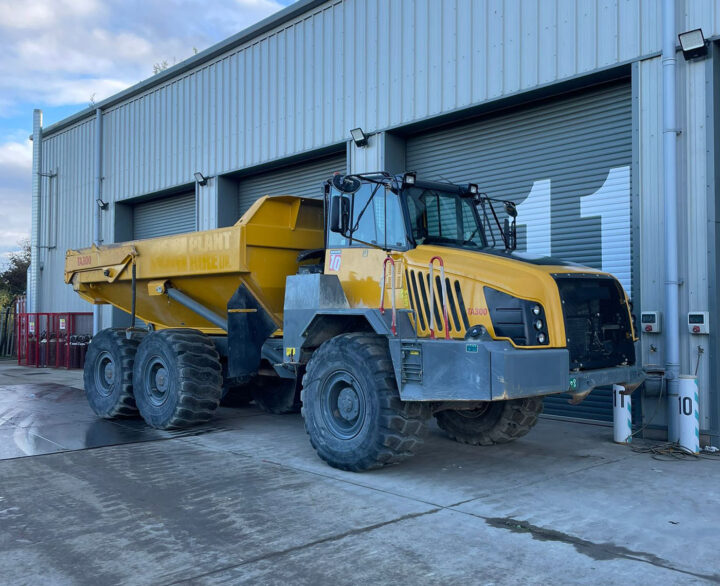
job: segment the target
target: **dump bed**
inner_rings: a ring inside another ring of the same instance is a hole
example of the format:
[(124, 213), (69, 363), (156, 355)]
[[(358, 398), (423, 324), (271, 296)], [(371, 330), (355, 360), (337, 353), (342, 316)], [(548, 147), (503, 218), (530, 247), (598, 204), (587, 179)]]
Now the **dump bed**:
[(265, 197), (257, 201), (235, 225), (225, 228), (67, 251), (64, 278), (83, 298), (95, 304), (110, 304), (130, 313), (132, 301), (132, 268), (134, 263), (136, 278), (136, 316), (157, 328), (184, 327), (195, 328), (208, 333), (222, 332), (218, 327), (163, 294), (166, 288), (173, 287), (222, 317), (227, 314), (227, 303), (241, 284), (245, 285), (263, 308), (268, 312), (279, 329), (282, 325), (284, 293), (286, 276), (297, 273), (299, 252), (324, 247), (322, 201), (291, 196)]

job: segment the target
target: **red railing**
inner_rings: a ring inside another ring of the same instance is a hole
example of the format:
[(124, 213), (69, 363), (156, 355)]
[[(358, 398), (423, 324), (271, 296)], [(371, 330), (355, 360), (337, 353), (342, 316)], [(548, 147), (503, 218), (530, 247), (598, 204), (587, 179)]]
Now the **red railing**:
[(444, 323), (444, 336), (446, 340), (450, 340), (449, 327), (449, 321), (447, 303), (447, 296), (446, 283), (443, 259), (439, 256), (433, 256), (429, 262), (429, 273), (430, 321), (429, 327), (430, 331), (430, 337), (435, 339), (434, 325), (434, 292), (435, 288), (434, 271), (434, 261), (438, 261), (440, 268), (440, 273), (442, 300), (442, 311)]
[(395, 263), (393, 257), (387, 256), (383, 262), (383, 274), (380, 285), (381, 291), (380, 310), (381, 314), (384, 314), (386, 271), (387, 273), (387, 263), (391, 263), (391, 299), (392, 313), (391, 330), (393, 335), (396, 335), (396, 309), (395, 290), (396, 286), (395, 269)]
[(18, 364), (25, 366), (63, 368), (83, 368), (86, 350), (92, 336), (92, 312), (68, 312), (66, 313), (19, 313), (17, 324), (17, 344)]

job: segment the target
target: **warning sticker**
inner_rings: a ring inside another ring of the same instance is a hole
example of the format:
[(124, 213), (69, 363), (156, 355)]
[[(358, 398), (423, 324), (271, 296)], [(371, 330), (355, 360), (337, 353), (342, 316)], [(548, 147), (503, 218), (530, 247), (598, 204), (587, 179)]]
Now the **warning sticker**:
[(62, 318), (60, 318), (59, 321), (59, 329), (61, 330), (65, 330), (66, 328), (66, 319)]
[(341, 250), (329, 250), (329, 257), (328, 270), (335, 272), (339, 271), (341, 266)]

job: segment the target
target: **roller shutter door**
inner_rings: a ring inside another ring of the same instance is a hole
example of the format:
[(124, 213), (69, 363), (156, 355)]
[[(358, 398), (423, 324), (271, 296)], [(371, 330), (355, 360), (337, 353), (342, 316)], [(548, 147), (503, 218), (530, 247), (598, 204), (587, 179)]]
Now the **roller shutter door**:
[[(409, 138), (407, 142), (407, 168), (426, 178), (478, 183), (481, 190), (492, 196), (514, 200), (518, 205), (518, 250), (554, 256), (611, 272), (619, 278), (628, 293), (632, 295), (631, 169), (632, 151), (631, 124), (631, 92), (629, 83), (622, 82), (537, 104), (482, 120)], [(595, 390), (580, 406), (567, 405), (567, 396), (548, 397), (545, 402), (545, 413), (569, 417), (607, 421), (612, 421), (611, 391)]]
[(196, 230), (195, 219), (195, 194), (190, 192), (138, 204), (133, 208), (133, 231), (134, 239), (142, 239), (189, 232)]
[(345, 172), (346, 166), (346, 155), (342, 153), (337, 155), (286, 167), (246, 178), (240, 182), (238, 193), (239, 197), (238, 204), (239, 214), (241, 215), (259, 198), (265, 195), (292, 195), (317, 198), (322, 197), (322, 183), (336, 172)]

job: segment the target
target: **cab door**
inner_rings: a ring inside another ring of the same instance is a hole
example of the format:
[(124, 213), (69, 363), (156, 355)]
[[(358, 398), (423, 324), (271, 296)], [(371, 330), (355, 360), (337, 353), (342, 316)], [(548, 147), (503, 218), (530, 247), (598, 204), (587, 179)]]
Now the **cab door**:
[[(327, 238), (324, 273), (337, 275), (351, 307), (379, 307), (381, 298), (380, 291), (384, 260), (390, 254), (395, 263), (395, 278), (396, 304), (398, 308), (407, 307), (407, 295), (402, 295), (404, 285), (403, 252), (409, 248), (399, 196), (391, 191), (387, 186), (365, 182), (352, 197), (351, 239), (326, 229)], [(390, 262), (387, 267), (385, 307), (391, 307), (390, 295), (392, 287)]]

